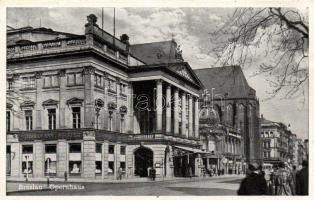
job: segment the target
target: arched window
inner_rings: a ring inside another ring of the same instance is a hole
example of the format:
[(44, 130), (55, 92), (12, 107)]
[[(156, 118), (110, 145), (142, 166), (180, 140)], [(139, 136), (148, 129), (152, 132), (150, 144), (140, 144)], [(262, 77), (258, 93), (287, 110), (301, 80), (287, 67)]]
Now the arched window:
[(233, 108), (231, 104), (229, 104), (226, 109), (226, 123), (231, 126), (233, 126)]
[(238, 125), (239, 130), (240, 128), (241, 133), (245, 132), (244, 131), (244, 123), (245, 115), (244, 110), (245, 108), (243, 104), (239, 104), (238, 107), (238, 123), (237, 121)]
[(219, 105), (215, 104), (214, 106), (214, 110), (218, 113), (219, 117), (219, 121), (221, 121), (222, 117), (222, 113), (221, 109)]

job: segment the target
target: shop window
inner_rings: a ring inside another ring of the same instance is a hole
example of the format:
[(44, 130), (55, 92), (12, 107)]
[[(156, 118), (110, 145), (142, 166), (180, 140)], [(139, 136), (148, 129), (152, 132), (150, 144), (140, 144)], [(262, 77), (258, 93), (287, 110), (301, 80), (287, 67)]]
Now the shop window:
[(33, 174), (33, 145), (22, 145), (22, 173), (27, 174)]
[(26, 110), (24, 111), (25, 115), (25, 120), (26, 126), (26, 130), (32, 130), (33, 128), (33, 121), (32, 110)]
[(125, 155), (126, 153), (126, 147), (124, 146), (120, 146), (120, 155)]
[(108, 175), (113, 175), (114, 173), (114, 162), (113, 161), (109, 161), (108, 164)]
[(81, 111), (80, 107), (72, 107), (72, 115), (73, 123), (72, 125), (74, 125), (71, 127), (76, 128), (81, 128)]
[(54, 107), (53, 109), (49, 109), (47, 110), (48, 112), (48, 128), (49, 130), (56, 129), (56, 110)]
[(120, 162), (120, 167), (123, 169), (121, 170), (125, 172), (126, 167), (126, 163), (124, 162)]
[(101, 174), (102, 172), (102, 161), (95, 161), (95, 166), (96, 170), (95, 168), (95, 174)]
[(71, 143), (73, 144), (69, 144), (69, 154), (70, 152), (69, 159), (69, 171), (70, 175), (79, 175), (81, 174), (82, 166), (81, 149), (81, 144), (79, 143)]
[(45, 175), (51, 176), (55, 176), (56, 175), (57, 167), (57, 158), (56, 160), (57, 154), (56, 156), (57, 150), (57, 145), (55, 144), (46, 144), (45, 147)]
[(114, 154), (114, 145), (109, 145), (109, 149), (108, 150), (109, 154)]

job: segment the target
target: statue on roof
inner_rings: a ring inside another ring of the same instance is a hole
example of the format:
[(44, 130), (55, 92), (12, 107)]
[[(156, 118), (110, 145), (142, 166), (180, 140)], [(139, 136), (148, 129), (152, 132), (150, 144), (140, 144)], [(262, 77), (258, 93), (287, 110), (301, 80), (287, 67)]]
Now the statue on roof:
[(175, 58), (179, 60), (183, 60), (182, 55), (182, 51), (180, 47), (181, 47), (179, 44), (176, 48), (175, 54)]
[(97, 22), (97, 17), (95, 16), (97, 15), (91, 14), (87, 16), (87, 21), (89, 22), (85, 24), (86, 28), (88, 26), (99, 26), (95, 23)]

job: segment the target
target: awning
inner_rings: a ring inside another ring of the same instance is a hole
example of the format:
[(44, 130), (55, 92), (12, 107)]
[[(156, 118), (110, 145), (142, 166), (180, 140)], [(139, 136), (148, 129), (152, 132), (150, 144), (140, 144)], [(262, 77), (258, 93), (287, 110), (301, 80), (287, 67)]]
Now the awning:
[(205, 153), (205, 152), (199, 149), (192, 148), (188, 147), (174, 146), (176, 148), (186, 151), (193, 153)]

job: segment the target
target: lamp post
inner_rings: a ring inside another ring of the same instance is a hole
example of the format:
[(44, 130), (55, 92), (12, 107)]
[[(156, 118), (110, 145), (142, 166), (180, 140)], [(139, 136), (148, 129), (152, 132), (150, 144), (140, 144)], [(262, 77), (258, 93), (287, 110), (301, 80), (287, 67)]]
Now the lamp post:
[(29, 170), (28, 167), (29, 169), (28, 162), (29, 156), (27, 155), (25, 155), (26, 163), (26, 183), (28, 180), (28, 176)]

